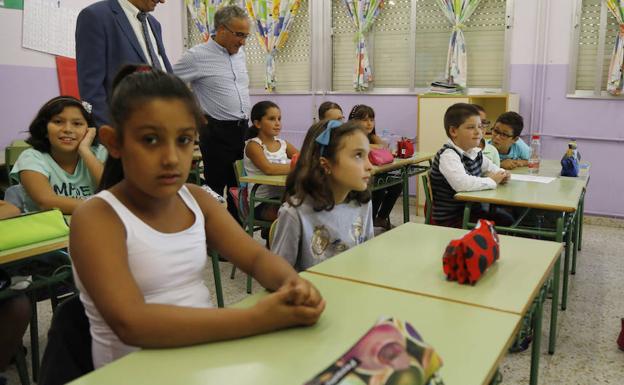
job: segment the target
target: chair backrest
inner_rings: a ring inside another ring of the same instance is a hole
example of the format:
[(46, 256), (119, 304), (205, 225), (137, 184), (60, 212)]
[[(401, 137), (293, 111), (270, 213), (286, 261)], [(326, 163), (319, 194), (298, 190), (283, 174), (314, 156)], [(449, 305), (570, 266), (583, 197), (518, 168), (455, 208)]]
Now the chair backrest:
[[(22, 152), (27, 149), (31, 147), (30, 145), (23, 140), (14, 140), (10, 145), (5, 148), (5, 163), (7, 175), (9, 174), (13, 166), (16, 162)], [(9, 185), (15, 184), (15, 181), (12, 181), (9, 177)]]
[(277, 219), (273, 221), (269, 230), (269, 233), (267, 241), (267, 245), (269, 249), (271, 248), (273, 241), (275, 230), (277, 225), (278, 219)]
[(426, 224), (430, 224), (431, 220), (433, 202), (432, 201), (432, 193), (429, 172), (424, 173), (421, 178), (423, 185), (423, 189), (425, 193), (425, 208), (424, 206), (425, 222)]
[(242, 159), (234, 161), (233, 166), (235, 176), (238, 187), (232, 187), (228, 189), (228, 192), (233, 199), (235, 203), (240, 219), (245, 222), (246, 220), (249, 208), (248, 205), (248, 192), (247, 183), (240, 182), (240, 178), (246, 175)]
[(243, 159), (238, 159), (240, 160), (236, 160), (233, 164), (234, 171), (237, 183), (239, 187), (247, 187), (247, 183), (243, 182), (240, 182), (240, 178), (247, 175), (244, 166)]
[(38, 385), (62, 385), (93, 370), (93, 366), (91, 350), (91, 338), (89, 330), (89, 322), (85, 314), (84, 308), (78, 296), (78, 294), (64, 301), (56, 308), (48, 335), (48, 342), (42, 360), (40, 377)]

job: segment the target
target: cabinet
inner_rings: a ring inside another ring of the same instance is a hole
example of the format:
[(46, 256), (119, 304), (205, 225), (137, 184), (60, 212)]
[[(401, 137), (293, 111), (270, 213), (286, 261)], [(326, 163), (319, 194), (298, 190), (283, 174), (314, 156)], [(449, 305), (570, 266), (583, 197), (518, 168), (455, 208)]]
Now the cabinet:
[[(448, 107), (456, 103), (466, 103), (477, 104), (483, 107), (487, 114), (488, 119), (494, 124), (499, 115), (507, 111), (519, 112), (519, 94), (506, 93), (504, 94), (484, 94), (450, 95), (426, 94), (418, 95), (418, 115), (416, 135), (417, 150), (420, 152), (427, 152), (434, 153), (438, 151), (448, 139), (444, 127), (444, 115)], [(416, 181), (418, 204), (418, 211), (424, 204), (425, 196), (420, 185), (420, 179)]]

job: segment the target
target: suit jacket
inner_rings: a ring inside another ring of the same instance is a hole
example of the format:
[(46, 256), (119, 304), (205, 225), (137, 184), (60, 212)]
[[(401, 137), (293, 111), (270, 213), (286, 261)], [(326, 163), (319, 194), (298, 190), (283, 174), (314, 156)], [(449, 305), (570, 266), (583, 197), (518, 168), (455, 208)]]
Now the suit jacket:
[[(78, 81), (80, 94), (82, 99), (92, 104), (95, 121), (98, 126), (110, 122), (108, 104), (110, 97), (113, 79), (121, 67), (126, 64), (149, 63), (123, 10), (117, 0), (102, 0), (83, 9), (78, 16), (75, 34)], [(166, 55), (162, 40), (161, 26), (153, 16), (148, 15), (148, 21), (155, 36), (158, 51), (164, 62), (167, 72), (172, 72), (172, 67)]]

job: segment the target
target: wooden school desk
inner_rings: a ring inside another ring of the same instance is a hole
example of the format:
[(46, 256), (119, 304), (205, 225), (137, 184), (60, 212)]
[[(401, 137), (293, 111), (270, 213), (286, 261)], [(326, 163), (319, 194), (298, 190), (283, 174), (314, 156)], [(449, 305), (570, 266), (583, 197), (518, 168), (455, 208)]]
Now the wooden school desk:
[[(463, 228), (469, 228), (475, 225), (469, 222), (472, 204), (478, 204), (485, 203), (526, 208), (524, 214), (520, 216), (512, 226), (508, 227), (496, 226), (499, 230), (512, 234), (534, 236), (566, 243), (566, 250), (564, 260), (564, 269), (561, 306), (562, 310), (566, 309), (567, 303), (568, 273), (570, 265), (570, 255), (574, 244), (579, 244), (574, 237), (579, 234), (578, 216), (588, 181), (588, 177), (574, 178), (557, 176), (551, 183), (540, 183), (511, 180), (503, 185), (499, 185), (497, 189), (457, 193), (454, 198), (466, 202), (463, 221)], [(558, 215), (555, 229), (545, 229), (519, 225), (527, 213), (532, 209), (552, 211)], [(559, 291), (560, 259), (555, 263), (553, 282), (553, 296), (551, 318), (551, 323), (556, 325)], [(538, 176), (549, 176), (553, 178), (556, 168), (553, 161), (544, 161), (544, 167), (540, 169)], [(553, 354), (555, 349), (555, 336), (550, 335), (549, 353)], [(520, 169), (514, 173), (520, 173), (524, 171)]]
[[(167, 384), (203, 385), (207, 384), (302, 385), (327, 367), (344, 353), (382, 316), (392, 316), (411, 323), (422, 336), (440, 355), (444, 363), (440, 373), (446, 385), (485, 385), (489, 383), (519, 326), (520, 319), (518, 315), (358, 284), (347, 281), (301, 273), (318, 287), (327, 302), (327, 306), (318, 323), (311, 327), (289, 329), (254, 337), (177, 349), (147, 350), (134, 353), (77, 380), (71, 385), (146, 384), (154, 385)], [(249, 307), (267, 294), (258, 292), (235, 307)]]
[[(535, 333), (532, 349), (531, 383), (536, 385), (539, 365), (542, 305), (545, 295), (545, 286), (562, 247), (560, 243), (526, 239), (508, 236), (500, 236), (500, 259), (485, 274), (475, 286), (465, 285), (447, 281), (442, 269), (442, 255), (450, 240), (459, 238), (465, 234), (466, 230), (412, 223), (406, 223), (363, 244), (310, 268), (308, 272), (431, 297), (522, 316), (528, 313), (536, 298), (536, 315), (533, 320)], [(551, 338), (556, 332), (555, 325), (551, 324)]]
[[(431, 153), (416, 152), (411, 158), (401, 159), (396, 157), (393, 162), (385, 165), (377, 166), (373, 166), (372, 174), (374, 177), (372, 191), (399, 184), (402, 184), (403, 192), (403, 208), (404, 222), (409, 222), (409, 178), (425, 171), (429, 169), (430, 165), (425, 165), (424, 162), (430, 162), (435, 154)], [(273, 199), (261, 198), (256, 198), (255, 194), (257, 189), (260, 185), (281, 186), (286, 186), (286, 175), (278, 175), (266, 176), (256, 175), (254, 176), (244, 176), (240, 178), (240, 182), (249, 183), (253, 183), (254, 187), (249, 191), (249, 207), (253, 208), (257, 202), (265, 202), (279, 204), (281, 203)], [(250, 208), (248, 216), (248, 228), (253, 228), (254, 214)]]

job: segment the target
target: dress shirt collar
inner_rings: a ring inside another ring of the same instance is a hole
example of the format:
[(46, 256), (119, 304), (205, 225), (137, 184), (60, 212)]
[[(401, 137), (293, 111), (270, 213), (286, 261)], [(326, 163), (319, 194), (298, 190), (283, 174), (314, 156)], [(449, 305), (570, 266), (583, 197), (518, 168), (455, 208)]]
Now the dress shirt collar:
[(460, 153), (460, 157), (464, 155), (472, 160), (476, 159), (476, 158), (481, 151), (481, 147), (476, 147), (472, 148), (467, 151), (465, 151), (458, 146), (450, 139), (449, 139), (447, 143), (449, 144)]
[(137, 18), (137, 16), (141, 11), (128, 0), (118, 0), (118, 2), (126, 14), (129, 14), (136, 18)]

